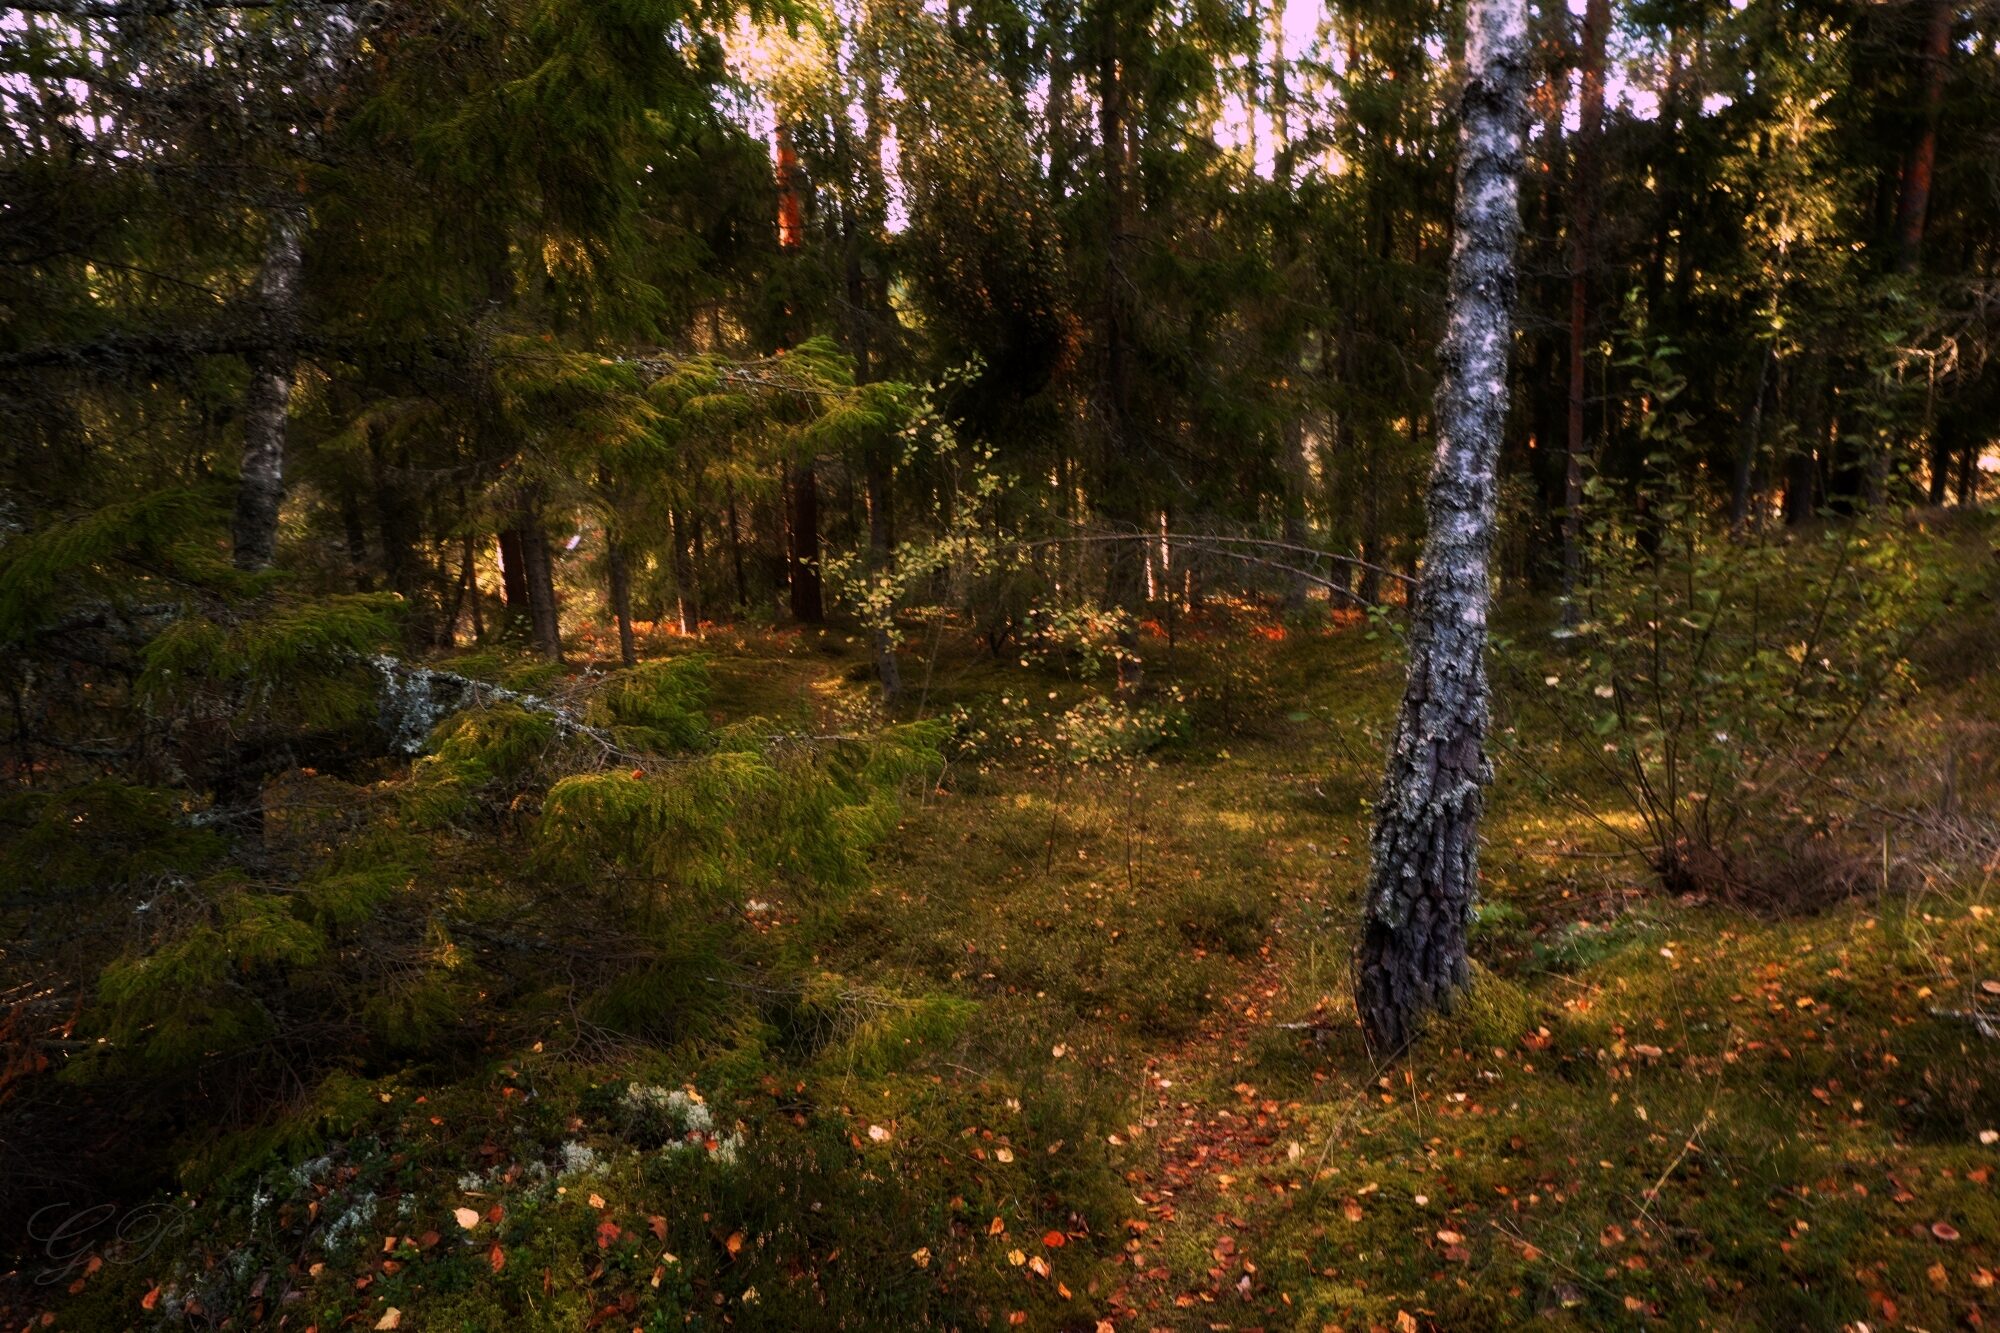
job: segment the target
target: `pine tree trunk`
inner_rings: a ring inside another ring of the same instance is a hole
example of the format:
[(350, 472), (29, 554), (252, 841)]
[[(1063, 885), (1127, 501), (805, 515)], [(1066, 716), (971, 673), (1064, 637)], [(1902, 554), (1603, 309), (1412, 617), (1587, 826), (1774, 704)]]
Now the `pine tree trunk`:
[(811, 459), (790, 470), (788, 481), (789, 521), (788, 571), (790, 587), (790, 608), (793, 619), (802, 624), (820, 625), (824, 619), (819, 563), (818, 497), (816, 471)]
[(1127, 78), (1122, 59), (1118, 6), (1108, 0), (1099, 0), (1097, 53), (1101, 158), (1106, 205), (1105, 268), (1103, 291), (1104, 381), (1098, 409), (1101, 420), (1101, 469), (1094, 501), (1101, 518), (1122, 539), (1106, 543), (1106, 602), (1126, 615), (1128, 623), (1118, 634), (1118, 677), (1121, 687), (1136, 687), (1141, 675), (1135, 624), (1144, 607), (1144, 546), (1137, 478), (1131, 466), (1131, 372), (1128, 342), (1130, 319), (1126, 254), (1131, 230), (1128, 194)]
[(739, 513), (733, 481), (725, 478), (725, 495), (729, 550), (736, 602), (739, 612), (747, 611), (749, 603), (744, 564)]
[(676, 604), (678, 628), (683, 635), (693, 636), (699, 634), (699, 599), (696, 585), (698, 576), (693, 556), (692, 521), (689, 509), (677, 508), (670, 512), (673, 569), (675, 578)]
[(613, 538), (607, 542), (606, 561), (608, 592), (619, 637), (621, 663), (628, 667), (637, 665), (636, 645), (631, 610), (629, 557), (623, 541)]
[[(1289, 405), (1282, 427), (1283, 502), (1281, 535), (1293, 547), (1308, 546), (1307, 497), (1310, 486), (1310, 470), (1302, 411), (1296, 401)], [(1290, 131), (1285, 34), (1286, 0), (1272, 0), (1269, 26), (1271, 46), (1268, 91), (1272, 128), (1273, 179), (1288, 191), (1294, 187)], [(1288, 580), (1282, 605), (1289, 613), (1303, 610), (1309, 597), (1310, 581), (1296, 574)], [(1277, 238), (1276, 263), (1282, 281), (1288, 281), (1292, 258), (1291, 248), (1282, 234)], [(1295, 564), (1306, 557), (1295, 549), (1286, 555)], [(1294, 376), (1300, 371), (1295, 362)]]
[(1586, 455), (1585, 422), (1590, 282), (1599, 182), (1600, 141), (1605, 98), (1604, 69), (1609, 21), (1608, 0), (1588, 0), (1584, 18), (1580, 67), (1579, 126), (1571, 206), (1569, 361), (1565, 471), (1565, 504), (1562, 528), (1562, 613), (1564, 625), (1575, 626), (1578, 618), (1576, 594), (1582, 566), (1582, 531), (1583, 474)]
[(359, 497), (354, 489), (343, 487), (339, 501), (350, 574), (358, 592), (373, 592), (374, 580), (369, 565), (369, 550)]
[(1955, 424), (1949, 414), (1941, 414), (1932, 428), (1929, 468), (1928, 501), (1933, 506), (1944, 506), (1948, 495), (1948, 484), (1956, 451), (1956, 435), (1953, 428)]
[(531, 510), (525, 513), (517, 533), (522, 559), (522, 575), (533, 645), (540, 654), (552, 660), (562, 661), (559, 608), (553, 584), (553, 562), (547, 537), (537, 516)]
[(271, 213), (265, 253), (255, 288), (259, 315), (268, 344), (251, 358), (251, 379), (244, 399), (241, 473), (233, 526), (234, 564), (245, 571), (268, 568), (275, 553), (276, 530), (284, 492), (284, 468), (288, 409), (294, 381), (301, 298), (303, 216), (294, 209), (280, 208)]
[(1741, 533), (1748, 523), (1756, 490), (1757, 461), (1761, 449), (1765, 406), (1770, 393), (1776, 357), (1776, 346), (1772, 343), (1759, 357), (1758, 377), (1742, 444), (1736, 464), (1732, 503), (1732, 531)]
[(1898, 195), (1897, 218), (1897, 267), (1900, 272), (1915, 273), (1919, 268), (1925, 233), (1936, 154), (1939, 123), (1947, 74), (1955, 6), (1948, 0), (1933, 0), (1925, 31), (1921, 52), (1923, 65), (1923, 98), (1918, 132), (1905, 155)]
[(1465, 937), (1476, 893), (1478, 829), (1489, 765), (1483, 750), (1489, 703), (1485, 661), (1490, 590), (1488, 568), (1496, 519), (1497, 465), (1506, 417), (1519, 218), (1518, 192), (1526, 118), (1527, 20), (1525, 0), (1471, 0), (1467, 15), (1467, 82), (1462, 95), (1454, 240), (1435, 409), (1437, 445), (1428, 498), (1423, 573), (1412, 618), (1409, 673), (1377, 807), (1362, 936), (1356, 959), (1356, 1006), (1372, 1043), (1389, 1054), (1405, 1049), (1428, 1012), (1442, 1007), (1469, 981)]
[(526, 561), (520, 529), (507, 529), (496, 534), (502, 580), (503, 599), (510, 616), (525, 615), (530, 599), (525, 575)]

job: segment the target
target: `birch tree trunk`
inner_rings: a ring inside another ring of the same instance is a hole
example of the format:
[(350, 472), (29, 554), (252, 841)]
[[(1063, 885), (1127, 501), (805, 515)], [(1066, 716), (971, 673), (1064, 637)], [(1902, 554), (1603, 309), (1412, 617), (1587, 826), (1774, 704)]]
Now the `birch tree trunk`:
[(1429, 1011), (1443, 1008), (1467, 982), (1466, 932), (1476, 892), (1478, 825), (1490, 767), (1483, 749), (1489, 703), (1485, 655), (1490, 594), (1488, 566), (1496, 519), (1496, 469), (1508, 404), (1508, 371), (1519, 225), (1518, 192), (1526, 118), (1527, 24), (1525, 0), (1471, 0), (1467, 15), (1467, 80), (1462, 96), (1454, 244), (1436, 402), (1437, 445), (1429, 492), (1423, 574), (1413, 614), (1407, 684), (1390, 750), (1372, 838), (1372, 865), (1356, 962), (1356, 1005), (1371, 1041), (1386, 1054), (1406, 1048)]
[(244, 399), (241, 474), (232, 532), (234, 564), (244, 570), (261, 570), (271, 565), (284, 489), (283, 475), (288, 411), (295, 373), (302, 266), (303, 218), (299, 210), (279, 207), (270, 215), (266, 249), (256, 284), (256, 299), (269, 342), (252, 360), (250, 383)]

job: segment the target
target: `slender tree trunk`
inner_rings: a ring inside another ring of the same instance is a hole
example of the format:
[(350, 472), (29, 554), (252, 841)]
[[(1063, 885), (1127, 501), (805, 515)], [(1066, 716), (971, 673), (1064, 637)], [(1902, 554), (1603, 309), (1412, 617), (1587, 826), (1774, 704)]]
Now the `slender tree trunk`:
[(1955, 7), (1951, 0), (1933, 0), (1922, 42), (1923, 94), (1920, 127), (1904, 158), (1897, 206), (1897, 267), (1900, 272), (1915, 273), (1920, 264), (1936, 157), (1939, 120), (1943, 103)]
[(608, 593), (619, 637), (621, 663), (628, 667), (637, 665), (636, 644), (631, 609), (629, 556), (624, 541), (612, 536), (607, 542), (606, 561)]
[(442, 619), (440, 633), (440, 646), (448, 649), (456, 647), (457, 623), (469, 596), (473, 604), (473, 618), (477, 621), (477, 592), (474, 551), (471, 537), (463, 539), (459, 577), (456, 582), (451, 607)]
[(745, 573), (739, 514), (733, 480), (725, 479), (726, 518), (728, 526), (728, 542), (736, 603), (739, 612), (747, 611), (749, 603)]
[(532, 505), (524, 510), (517, 534), (522, 560), (522, 582), (526, 596), (532, 642), (538, 653), (552, 660), (562, 661), (559, 608), (553, 584), (553, 561), (547, 536)]
[[(893, 465), (886, 442), (877, 441), (869, 447), (865, 463), (865, 487), (867, 508), (870, 573), (884, 579), (894, 571)], [(886, 623), (870, 626), (871, 647), (883, 702), (892, 705), (902, 693), (902, 681), (891, 628)], [(893, 611), (893, 600), (882, 612), (885, 617)]]
[(358, 591), (369, 592), (374, 589), (374, 580), (369, 565), (369, 550), (359, 496), (353, 488), (342, 487), (339, 501), (350, 574)]
[(699, 633), (698, 576), (693, 558), (692, 521), (689, 509), (675, 508), (669, 512), (676, 597), (677, 623), (682, 634), (692, 636)]
[(1098, 19), (1099, 122), (1106, 222), (1103, 301), (1104, 381), (1100, 402), (1102, 462), (1095, 503), (1104, 521), (1122, 539), (1107, 543), (1106, 602), (1125, 613), (1128, 623), (1118, 636), (1118, 674), (1121, 687), (1136, 687), (1141, 675), (1135, 624), (1144, 607), (1143, 515), (1132, 457), (1127, 249), (1129, 238), (1127, 87), (1121, 43), (1119, 6), (1109, 0), (1100, 0)]
[(517, 616), (526, 614), (530, 599), (526, 577), (526, 560), (521, 528), (511, 528), (497, 533), (497, 543), (504, 601), (510, 615)]
[(1943, 506), (1948, 496), (1948, 485), (1954, 460), (1956, 436), (1952, 416), (1943, 412), (1933, 424), (1930, 445), (1928, 499), (1931, 506)]
[(1767, 399), (1770, 395), (1777, 352), (1774, 342), (1760, 355), (1758, 377), (1742, 444), (1736, 464), (1732, 504), (1732, 531), (1741, 533), (1748, 523), (1755, 486), (1758, 457), (1762, 442), (1762, 426)]
[(1582, 528), (1583, 481), (1587, 451), (1585, 424), (1590, 284), (1600, 174), (1599, 165), (1605, 95), (1604, 70), (1609, 20), (1609, 0), (1588, 0), (1583, 23), (1580, 66), (1579, 123), (1571, 204), (1569, 364), (1565, 474), (1565, 505), (1562, 529), (1562, 613), (1564, 625), (1574, 626), (1578, 619), (1576, 593), (1582, 567)]
[[(1303, 410), (1296, 398), (1287, 403), (1282, 428), (1283, 504), (1281, 533), (1284, 541), (1295, 547), (1308, 546), (1307, 505), (1310, 475)], [(1268, 98), (1272, 123), (1273, 180), (1289, 191), (1293, 185), (1293, 155), (1291, 150), (1285, 36), (1286, 0), (1271, 0), (1269, 29), (1271, 46)], [(1282, 607), (1291, 613), (1303, 610), (1309, 597), (1310, 581), (1296, 574), (1287, 581)], [(1281, 281), (1288, 281), (1292, 253), (1281, 231), (1275, 255)], [(1295, 378), (1303, 372), (1295, 357), (1290, 367)], [(1288, 558), (1297, 563), (1305, 557), (1296, 550)]]
[(267, 569), (274, 556), (278, 520), (284, 493), (284, 470), (288, 408), (294, 382), (301, 299), (303, 215), (295, 208), (278, 208), (269, 215), (265, 253), (256, 284), (256, 300), (268, 340), (267, 345), (251, 358), (251, 380), (244, 399), (241, 471), (233, 527), (234, 564), (243, 570)]
[[(1048, 42), (1049, 93), (1047, 98), (1046, 133), (1049, 196), (1059, 207), (1067, 197), (1069, 186), (1071, 143), (1070, 116), (1075, 64), (1067, 42), (1059, 35), (1053, 35)], [(1067, 4), (1045, 6), (1045, 28), (1054, 34), (1061, 34), (1065, 31), (1074, 13)]]
[(1360, 558), (1364, 562), (1359, 572), (1357, 598), (1362, 606), (1375, 606), (1380, 599), (1380, 568), (1383, 558), (1380, 540), (1380, 521), (1379, 498), (1384, 482), (1379, 475), (1381, 451), (1373, 431), (1363, 452), (1363, 461), (1367, 475), (1360, 488), (1360, 521), (1359, 544)]
[(1479, 823), (1490, 766), (1483, 749), (1489, 707), (1485, 659), (1490, 591), (1488, 566), (1496, 519), (1497, 466), (1505, 423), (1519, 225), (1518, 192), (1527, 110), (1527, 16), (1525, 0), (1471, 0), (1467, 13), (1466, 82), (1461, 102), (1454, 240), (1435, 409), (1437, 444), (1429, 491), (1423, 573), (1412, 617), (1408, 680), (1389, 754), (1372, 839), (1372, 865), (1356, 967), (1356, 1007), (1375, 1047), (1391, 1054), (1406, 1048), (1429, 1011), (1443, 1007), (1469, 981), (1465, 934), (1476, 897)]
[(819, 526), (816, 470), (813, 461), (809, 459), (788, 471), (789, 524), (788, 567), (791, 615), (798, 623), (815, 625), (823, 623), (824, 615), (819, 564)]
[(436, 608), (434, 591), (429, 585), (428, 566), (417, 550), (422, 539), (421, 520), (413, 508), (412, 497), (395, 451), (381, 425), (371, 422), (366, 431), (377, 533), (388, 586), (402, 597), (408, 609), (406, 629), (412, 642), (427, 643), (436, 627), (431, 618)]
[(797, 249), (803, 242), (804, 217), (799, 180), (801, 168), (792, 133), (784, 108), (779, 108), (775, 130), (776, 160), (775, 167), (778, 191), (778, 241), (781, 249)]

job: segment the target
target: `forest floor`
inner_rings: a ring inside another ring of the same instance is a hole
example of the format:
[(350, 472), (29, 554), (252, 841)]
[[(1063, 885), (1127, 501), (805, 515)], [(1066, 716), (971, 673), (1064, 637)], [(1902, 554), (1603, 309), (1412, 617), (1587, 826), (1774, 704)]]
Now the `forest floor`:
[[(25, 1264), (1, 1295), (14, 1327), (619, 1328), (1469, 1329), (1506, 1327), (1975, 1328), (2000, 1320), (2000, 1038), (1980, 1015), (2000, 1005), (2000, 883), (1965, 838), (1892, 834), (1847, 875), (1806, 875), (1796, 901), (1748, 906), (1665, 892), (1606, 832), (1630, 823), (1603, 792), (1568, 786), (1561, 743), (1523, 740), (1503, 687), (1473, 992), (1402, 1061), (1380, 1068), (1353, 1023), (1346, 966), (1383, 738), (1400, 687), (1397, 643), (1355, 624), (1303, 630), (1239, 607), (1149, 642), (1149, 703), (1125, 709), (1060, 665), (992, 660), (968, 642), (907, 666), (916, 709), (954, 718), (962, 743), (937, 784), (913, 791), (860, 886), (837, 894), (758, 884), (727, 907), (729, 942), (692, 958), (700, 994), (676, 999), (680, 1036), (635, 1038), (572, 1002), (528, 1010), (469, 1061), (362, 1062), (287, 1109), (286, 1130), (241, 1129), (190, 1154), (145, 1246), (78, 1241), (55, 1266)], [(718, 712), (849, 724), (869, 711), (861, 648), (839, 635), (716, 633), (706, 645)], [(1960, 811), (1993, 808), (1992, 684), (1973, 677), (1922, 695), (1869, 759), (1899, 783), (1947, 727), (1961, 728)], [(647, 1132), (635, 1107), (678, 1094), (714, 1126), (695, 1162)], [(430, 873), (469, 878), (515, 874), (505, 840), (443, 852)]]

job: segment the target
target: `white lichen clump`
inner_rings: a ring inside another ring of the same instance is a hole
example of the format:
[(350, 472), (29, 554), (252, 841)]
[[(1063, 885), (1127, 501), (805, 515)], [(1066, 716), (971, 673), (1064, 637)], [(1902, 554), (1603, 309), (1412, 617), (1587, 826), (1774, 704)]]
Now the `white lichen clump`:
[(629, 1131), (645, 1131), (662, 1140), (661, 1153), (680, 1153), (701, 1148), (723, 1165), (734, 1165), (743, 1144), (743, 1135), (737, 1130), (717, 1138), (713, 1113), (697, 1094), (690, 1091), (629, 1082), (620, 1099)]

